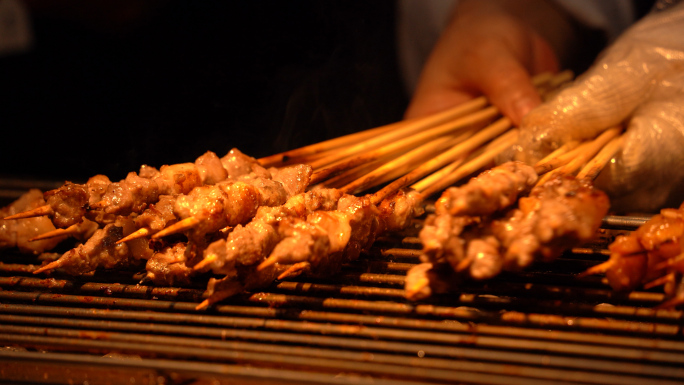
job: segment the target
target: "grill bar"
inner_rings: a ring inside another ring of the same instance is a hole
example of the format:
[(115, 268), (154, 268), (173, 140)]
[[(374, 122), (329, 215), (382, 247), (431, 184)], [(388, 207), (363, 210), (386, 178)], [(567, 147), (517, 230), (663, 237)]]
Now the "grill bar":
[[(529, 383), (534, 383), (533, 379), (559, 379), (564, 373), (556, 369), (504, 364), (479, 363), (476, 367), (469, 362), (448, 360), (436, 358), (396, 356), (391, 354), (342, 352), (333, 350), (291, 347), (279, 347), (239, 342), (205, 341), (193, 339), (127, 334), (107, 333), (106, 341), (77, 339), (83, 332), (77, 331), (67, 331), (62, 333), (52, 330), (35, 330), (38, 334), (60, 335), (67, 338), (21, 336), (0, 334), (0, 340), (57, 349), (64, 349), (72, 346), (91, 350), (145, 353), (160, 356), (189, 358), (193, 357), (209, 361), (215, 360), (264, 364), (279, 364), (337, 370), (344, 369), (362, 370), (363, 372), (385, 375), (398, 375), (409, 378), (416, 377), (433, 380), (447, 380), (455, 378), (470, 378), (476, 382), (482, 382), (476, 378), (484, 375), (491, 383), (522, 383), (523, 379), (516, 381), (511, 378), (511, 373), (515, 373)], [(646, 378), (636, 378), (620, 375), (573, 370), (571, 376), (561, 383), (583, 383), (610, 384), (614, 383), (635, 384), (643, 383)], [(677, 383), (663, 378), (673, 375), (681, 379), (681, 370), (664, 367), (638, 372), (642, 376), (655, 376), (647, 380), (656, 380), (660, 377), (660, 383)], [(615, 365), (615, 362), (595, 362), (604, 365)], [(26, 330), (14, 330), (15, 334)]]
[(49, 382), (62, 384), (89, 383), (98, 383), (98, 379), (106, 378), (107, 384), (185, 384), (192, 381), (198, 384), (210, 384), (215, 385), (239, 383), (244, 384), (303, 384), (418, 385), (426, 383), (398, 379), (388, 380), (377, 378), (366, 378), (351, 374), (342, 373), (332, 376), (326, 374), (269, 368), (197, 362), (157, 359), (131, 359), (118, 355), (99, 357), (65, 353), (38, 353), (18, 351), (0, 351), (0, 369), (6, 376), (1, 381), (14, 379), (31, 383)]

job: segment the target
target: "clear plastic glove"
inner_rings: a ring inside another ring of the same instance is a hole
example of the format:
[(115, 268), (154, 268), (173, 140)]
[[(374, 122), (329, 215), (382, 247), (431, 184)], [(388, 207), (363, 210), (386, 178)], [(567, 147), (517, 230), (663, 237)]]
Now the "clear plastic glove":
[(616, 42), (602, 53), (593, 66), (570, 87), (559, 93), (554, 99), (543, 104), (528, 114), (522, 121), (517, 159), (533, 163), (567, 141), (592, 138), (607, 128), (625, 122), (627, 127), (623, 150), (605, 167), (595, 184), (610, 195), (613, 208), (622, 211), (652, 211), (665, 205), (679, 205), (684, 199), (684, 2), (667, 10), (652, 13), (627, 30)]

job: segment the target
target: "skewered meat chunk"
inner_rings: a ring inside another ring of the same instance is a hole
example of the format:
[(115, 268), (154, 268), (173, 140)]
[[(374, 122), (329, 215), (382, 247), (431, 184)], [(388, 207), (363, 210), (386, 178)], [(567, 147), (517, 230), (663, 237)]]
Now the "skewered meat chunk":
[(338, 200), (338, 209), (329, 211), (315, 211), (308, 215), (305, 220), (297, 218), (288, 218), (280, 222), (278, 226), (280, 240), (268, 257), (259, 268), (275, 263), (284, 264), (292, 264), (302, 262), (308, 262), (315, 273), (327, 273), (338, 269), (341, 263), (358, 258), (361, 251), (368, 249), (374, 240), (379, 226), (377, 208), (371, 204), (369, 197), (357, 197), (350, 195), (344, 195)]
[(214, 273), (232, 276), (235, 274), (235, 265), (252, 265), (261, 260), (277, 243), (279, 239), (277, 231), (269, 221), (263, 220), (253, 220), (244, 226), (239, 225), (228, 235), (227, 239), (220, 239), (210, 244), (204, 252), (205, 260), (210, 260), (211, 262), (208, 266)]
[(265, 287), (275, 281), (288, 267), (276, 264), (261, 270), (257, 270), (255, 265), (240, 267), (238, 276), (243, 279), (237, 279), (233, 276), (228, 276), (219, 279), (215, 278), (211, 278), (208, 283), (206, 293), (210, 297), (203, 304), (215, 303), (224, 299), (243, 292)]
[(146, 264), (147, 278), (152, 282), (159, 285), (186, 285), (190, 283), (192, 269), (187, 267), (185, 254), (186, 244), (179, 242), (172, 245), (165, 247), (160, 251), (155, 253), (148, 260)]
[(223, 227), (246, 222), (255, 214), (259, 201), (259, 191), (251, 185), (241, 182), (232, 182), (214, 186), (201, 186), (194, 189), (188, 194), (179, 196), (175, 203), (174, 214), (180, 219), (192, 217), (198, 219), (199, 225), (194, 229), (203, 234), (215, 231)]
[(202, 184), (209, 185), (215, 184), (227, 179), (228, 177), (228, 172), (223, 165), (220, 158), (213, 152), (208, 151), (196, 159), (195, 166), (197, 167), (200, 178)]
[(66, 182), (65, 185), (57, 189), (48, 191), (44, 193), (45, 200), (52, 210), (53, 214), (52, 220), (55, 227), (65, 228), (80, 222), (86, 212), (88, 201), (88, 193), (87, 186), (83, 185)]
[(229, 174), (221, 160), (215, 153), (209, 151), (196, 159), (194, 163), (183, 163), (172, 165), (164, 165), (158, 170), (148, 166), (143, 166), (138, 174), (129, 173), (125, 180), (111, 185), (102, 199), (107, 203), (106, 210), (111, 213), (126, 215), (132, 212), (139, 212), (146, 204), (155, 202), (160, 195), (174, 195), (187, 193), (197, 186), (217, 183), (228, 178)]
[(92, 272), (99, 268), (110, 269), (122, 266), (126, 266), (137, 260), (148, 259), (152, 256), (153, 251), (146, 240), (142, 239), (125, 243), (118, 243), (121, 238), (132, 231), (135, 227), (133, 220), (128, 217), (120, 217), (116, 223), (107, 224), (103, 228), (96, 230), (86, 242), (64, 253), (59, 259), (36, 270), (34, 274), (58, 268), (71, 275), (78, 275)]
[(230, 179), (235, 179), (241, 176), (246, 175), (254, 174), (254, 176), (264, 178), (272, 178), (268, 170), (259, 164), (259, 162), (254, 158), (244, 154), (234, 147), (225, 156), (220, 159), (223, 166), (227, 172)]
[(445, 266), (442, 264), (435, 264), (427, 262), (423, 262), (414, 266), (407, 272), (405, 280), (405, 297), (410, 300), (414, 301), (428, 298), (434, 294), (447, 292), (454, 287), (457, 277), (453, 277), (454, 272), (438, 268)]
[[(151, 179), (140, 177), (136, 172), (132, 172), (127, 175), (125, 179), (119, 182), (111, 183), (108, 187), (106, 192), (103, 196), (101, 201), (105, 212), (110, 214), (125, 215), (143, 210), (148, 204), (156, 201), (161, 194), (159, 182), (164, 182), (164, 178), (159, 174)], [(179, 170), (179, 175), (178, 181), (181, 187), (185, 181), (187, 186), (189, 184), (188, 179), (199, 184), (199, 175), (191, 174), (193, 178), (186, 178), (180, 171), (188, 171), (189, 167), (185, 170)], [(173, 178), (169, 169), (167, 167), (165, 176)], [(176, 166), (173, 170), (180, 168), (182, 166)], [(171, 191), (171, 186), (166, 186)]]
[(312, 172), (310, 165), (300, 164), (296, 165), (280, 168), (271, 168), (270, 171), (273, 180), (281, 183), (286, 192), (288, 197), (296, 195), (303, 192), (308, 188)]
[(460, 187), (451, 187), (445, 190), (436, 204), (437, 212), (443, 211), (453, 215), (489, 215), (515, 204), (520, 196), (527, 194), (537, 181), (538, 177), (533, 167), (527, 165), (521, 162), (507, 162), (484, 172), (472, 179), (466, 184)]
[(423, 198), (421, 194), (414, 190), (398, 190), (396, 193), (383, 200), (378, 206), (380, 222), (384, 227), (383, 231), (398, 231), (407, 228), (413, 218), (422, 215), (424, 212), (422, 204)]
[(500, 273), (503, 267), (503, 262), (500, 252), (501, 248), (501, 244), (497, 238), (491, 235), (473, 239), (468, 242), (464, 265), (467, 265), (469, 269), (469, 274), (473, 279), (480, 280), (492, 278)]
[(68, 181), (60, 188), (48, 191), (43, 194), (46, 204), (42, 206), (38, 206), (31, 210), (25, 210), (23, 213), (39, 211), (38, 216), (47, 215), (51, 217), (54, 225), (59, 228), (67, 228), (75, 225), (79, 223), (83, 220), (85, 214), (88, 214), (89, 219), (94, 220), (100, 223), (106, 218), (100, 213), (88, 213), (87, 210), (89, 206), (97, 202), (104, 193), (107, 187), (110, 183), (109, 179), (103, 175), (96, 175), (88, 180), (86, 184), (76, 184)]
[(173, 210), (176, 202), (176, 197), (169, 195), (162, 195), (156, 203), (149, 206), (148, 208), (135, 218), (135, 224), (137, 228), (148, 228), (154, 231), (160, 231), (170, 224), (176, 222), (177, 218), (174, 214)]
[[(36, 217), (34, 218), (26, 218), (14, 220), (4, 220), (0, 219), (0, 249), (4, 249), (17, 247), (21, 253), (39, 254), (54, 247), (66, 238), (65, 236), (31, 242), (30, 239), (41, 234), (56, 230), (49, 218), (45, 217)], [(5, 207), (0, 210), (0, 216), (4, 217), (45, 205), (43, 194), (40, 190), (35, 189), (31, 189), (11, 204)]]
[(423, 246), (423, 252), (420, 259), (424, 262), (443, 263), (448, 263), (455, 269), (465, 257), (465, 242), (461, 237), (462, 232), (466, 226), (474, 222), (474, 219), (466, 216), (458, 217), (443, 214), (441, 215), (430, 215), (426, 218), (424, 226), (419, 234), (419, 238)]
[[(327, 212), (313, 214), (319, 222), (315, 224), (299, 218), (286, 218), (278, 224), (278, 242), (270, 253), (269, 258), (273, 258), (280, 264), (292, 264), (306, 261), (312, 263), (314, 258), (318, 258), (323, 254), (341, 251), (348, 240), (351, 231), (347, 223), (342, 224), (342, 229), (338, 228), (338, 222), (331, 218), (331, 214)], [(333, 236), (329, 237), (326, 230), (334, 230)], [(321, 220), (325, 222), (329, 226), (321, 226)]]

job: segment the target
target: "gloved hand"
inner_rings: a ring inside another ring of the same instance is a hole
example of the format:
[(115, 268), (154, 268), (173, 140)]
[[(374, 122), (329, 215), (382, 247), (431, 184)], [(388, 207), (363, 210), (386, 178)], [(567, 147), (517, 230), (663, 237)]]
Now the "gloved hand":
[(684, 199), (684, 2), (667, 9), (651, 13), (630, 28), (602, 53), (592, 67), (576, 80), (574, 84), (528, 114), (522, 121), (517, 158), (528, 163), (534, 162), (569, 140), (593, 138), (607, 128), (625, 122), (627, 129), (623, 148), (596, 179), (596, 186), (610, 194), (612, 207), (620, 211), (652, 211), (665, 205), (679, 205)]

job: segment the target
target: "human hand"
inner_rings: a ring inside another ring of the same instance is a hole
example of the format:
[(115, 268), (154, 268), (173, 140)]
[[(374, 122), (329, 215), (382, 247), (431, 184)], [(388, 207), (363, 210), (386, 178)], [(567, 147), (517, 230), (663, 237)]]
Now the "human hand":
[(684, 66), (684, 3), (667, 10), (649, 15), (633, 26), (599, 57), (595, 64), (570, 87), (564, 90), (552, 100), (532, 111), (523, 120), (519, 142), (517, 159), (532, 163), (567, 141), (592, 138), (607, 128), (625, 122), (627, 127), (622, 149), (597, 178), (596, 186), (610, 194), (612, 207), (621, 211), (652, 211), (664, 205), (680, 204), (684, 197)]
[[(570, 46), (569, 39), (573, 35), (572, 26), (568, 18), (543, 0), (478, 0), (472, 1), (464, 0), (459, 3), (451, 21), (442, 34), (426, 63), (411, 102), (405, 114), (406, 118), (418, 117), (441, 111), (483, 94), (517, 125), (528, 111), (540, 104), (541, 100), (531, 81), (531, 76), (544, 72), (556, 72), (559, 66), (556, 52), (563, 51), (562, 47)], [(553, 31), (547, 28), (553, 24)]]

